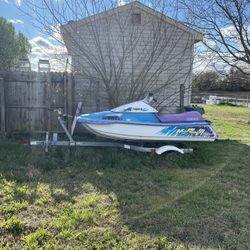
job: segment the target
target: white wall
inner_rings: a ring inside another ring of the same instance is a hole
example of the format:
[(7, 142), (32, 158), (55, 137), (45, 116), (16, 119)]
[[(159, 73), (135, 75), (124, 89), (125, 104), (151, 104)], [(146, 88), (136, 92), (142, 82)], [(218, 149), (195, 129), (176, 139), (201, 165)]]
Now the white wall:
[[(165, 111), (172, 112), (178, 111), (180, 101), (179, 96), (180, 83), (185, 85), (185, 104), (189, 104), (191, 96), (191, 80), (194, 38), (192, 34), (171, 24), (165, 22), (150, 13), (133, 6), (129, 6), (126, 8), (119, 8), (102, 16), (92, 17), (89, 22), (85, 20), (68, 24), (62, 29), (63, 33), (63, 37), (69, 53), (72, 57), (73, 69), (81, 75), (77, 78), (76, 85), (80, 92), (90, 93), (94, 89), (93, 82), (87, 79), (94, 77), (94, 82), (99, 82), (98, 92), (101, 97), (101, 101), (100, 105), (105, 108), (112, 104), (108, 102), (109, 96), (106, 92), (119, 93), (117, 102), (121, 103), (138, 98), (139, 93), (152, 91), (155, 94), (161, 109)], [(141, 25), (136, 25), (132, 24), (131, 19), (131, 13), (141, 13)], [(93, 96), (87, 106), (93, 107), (93, 100), (97, 97)]]

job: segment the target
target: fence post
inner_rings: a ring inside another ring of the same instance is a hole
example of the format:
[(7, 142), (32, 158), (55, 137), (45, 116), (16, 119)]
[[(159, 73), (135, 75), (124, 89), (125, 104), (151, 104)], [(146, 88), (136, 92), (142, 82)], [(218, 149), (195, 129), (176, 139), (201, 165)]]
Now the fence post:
[(72, 74), (68, 73), (70, 74), (67, 74), (68, 82), (68, 88), (67, 92), (68, 92), (67, 98), (67, 102), (68, 110), (69, 114), (74, 115), (74, 105), (73, 101), (74, 97), (73, 98), (74, 92), (73, 79)]
[(100, 109), (100, 81), (96, 81), (95, 83), (96, 87), (96, 94), (95, 98), (96, 102), (96, 111), (98, 111), (99, 113)]
[(45, 76), (46, 78), (45, 87), (45, 91), (44, 98), (46, 110), (45, 111), (46, 130), (49, 131), (51, 131), (51, 109), (50, 111), (51, 105), (51, 79), (50, 72), (47, 72)]
[[(68, 99), (69, 95), (68, 90), (68, 74), (66, 70), (64, 73), (63, 71), (63, 110), (65, 114), (68, 114), (69, 113), (68, 106)], [(69, 123), (67, 118), (66, 123), (67, 128), (69, 128)]]
[(4, 137), (5, 135), (6, 130), (5, 109), (5, 96), (4, 79), (2, 78), (0, 78), (0, 99), (1, 115), (1, 122), (0, 120), (1, 128), (1, 132)]
[(185, 88), (184, 84), (180, 84), (180, 112), (184, 112), (184, 100)]

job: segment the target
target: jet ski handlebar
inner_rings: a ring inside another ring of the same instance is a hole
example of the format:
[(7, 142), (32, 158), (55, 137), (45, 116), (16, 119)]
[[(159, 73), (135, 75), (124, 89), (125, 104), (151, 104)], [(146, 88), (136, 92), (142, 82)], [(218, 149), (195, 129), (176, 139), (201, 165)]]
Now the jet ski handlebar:
[(154, 97), (153, 93), (149, 93), (144, 99), (144, 103), (145, 102), (149, 104), (153, 102), (157, 102), (157, 101)]

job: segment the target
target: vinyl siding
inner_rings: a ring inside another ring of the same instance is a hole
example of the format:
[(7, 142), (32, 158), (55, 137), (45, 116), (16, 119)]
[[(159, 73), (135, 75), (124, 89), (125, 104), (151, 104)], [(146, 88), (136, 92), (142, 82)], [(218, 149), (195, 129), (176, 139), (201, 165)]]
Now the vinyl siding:
[[(98, 98), (99, 105), (102, 109), (109, 108), (109, 98), (106, 92), (107, 84), (109, 84), (115, 89), (115, 79), (114, 75), (118, 72), (119, 67), (121, 68), (118, 86), (119, 92), (119, 104), (128, 101), (128, 95), (131, 98), (148, 86), (147, 92), (153, 92), (158, 100), (159, 108), (167, 112), (175, 112), (179, 110), (180, 98), (179, 90), (181, 83), (185, 85), (185, 92), (184, 105), (190, 104), (194, 36), (184, 30), (163, 21), (153, 15), (136, 8), (117, 10), (110, 14), (101, 18), (93, 19), (89, 22), (76, 22), (66, 25), (62, 30), (63, 38), (69, 53), (72, 57), (72, 63), (73, 69), (76, 73), (76, 89), (79, 88), (79, 100), (85, 96), (86, 107), (92, 111), (96, 107), (95, 103)], [(133, 25), (131, 22), (131, 13), (141, 13), (141, 25)], [(98, 81), (98, 97), (92, 93), (96, 88), (92, 86)], [(104, 83), (102, 77), (111, 78), (111, 83)], [(134, 82), (140, 83), (138, 88), (134, 88)]]

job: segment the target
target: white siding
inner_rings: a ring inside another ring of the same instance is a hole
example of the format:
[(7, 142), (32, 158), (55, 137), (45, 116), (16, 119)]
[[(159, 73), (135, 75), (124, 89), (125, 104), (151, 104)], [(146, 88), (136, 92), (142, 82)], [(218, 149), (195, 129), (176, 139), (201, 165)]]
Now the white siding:
[[(98, 82), (98, 92), (101, 99), (99, 105), (104, 108), (112, 104), (108, 103), (109, 96), (106, 90), (110, 88), (115, 93), (119, 93), (117, 102), (120, 104), (138, 97), (139, 93), (145, 92), (154, 92), (158, 101), (159, 108), (172, 113), (178, 111), (180, 102), (179, 94), (180, 84), (185, 84), (185, 105), (190, 102), (191, 81), (193, 50), (194, 38), (192, 34), (171, 24), (165, 22), (151, 14), (143, 11), (139, 8), (132, 6), (128, 8), (116, 9), (112, 14), (96, 18), (92, 18), (89, 22), (85, 21), (76, 22), (66, 25), (63, 29), (63, 37), (69, 53), (72, 57), (73, 70), (82, 75), (77, 77), (76, 86), (80, 92), (92, 97), (87, 100), (86, 107), (91, 111), (95, 106), (94, 104), (96, 96), (90, 94), (89, 89), (94, 90), (90, 83), (94, 84)], [(131, 22), (131, 13), (141, 13), (141, 25), (134, 25)], [(133, 84), (136, 82), (140, 84)]]

